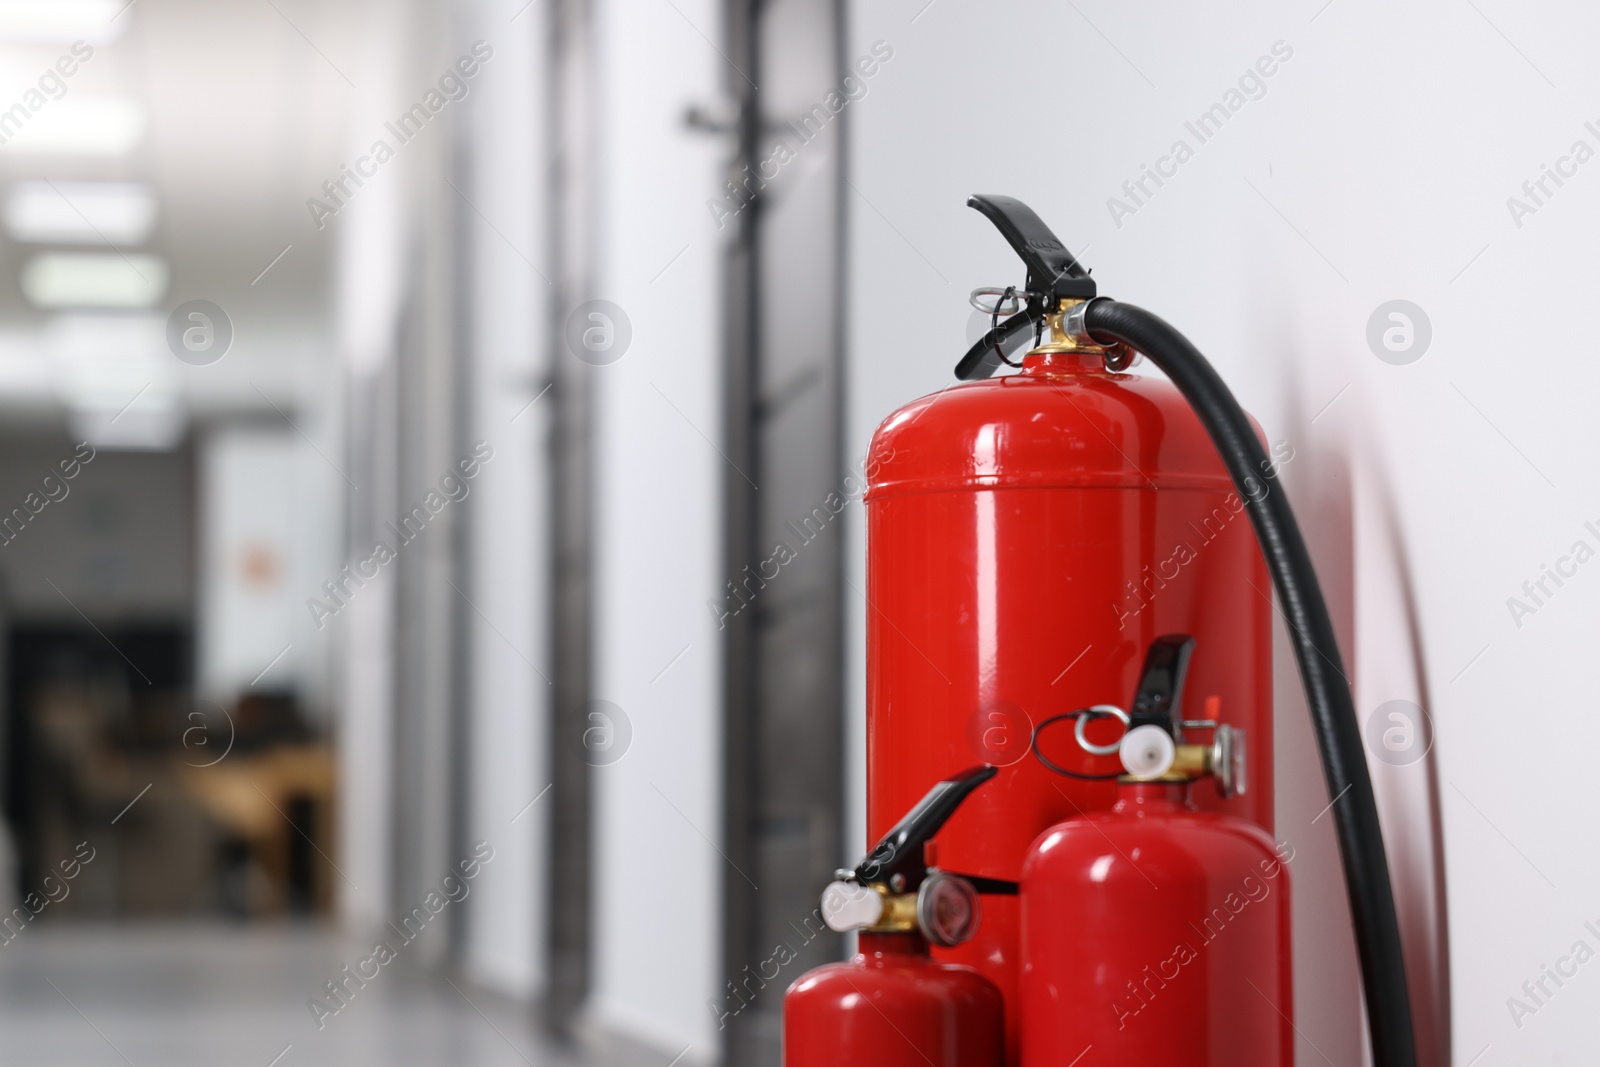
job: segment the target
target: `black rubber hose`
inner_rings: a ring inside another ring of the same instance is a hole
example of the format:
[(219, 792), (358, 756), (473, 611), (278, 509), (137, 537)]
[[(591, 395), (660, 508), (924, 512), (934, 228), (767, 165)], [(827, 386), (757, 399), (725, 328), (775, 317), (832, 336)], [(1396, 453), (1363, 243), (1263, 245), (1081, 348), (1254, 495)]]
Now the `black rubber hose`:
[(1284, 491), (1269, 484), (1272, 465), (1245, 412), (1209, 362), (1181, 333), (1155, 315), (1131, 305), (1104, 299), (1094, 301), (1085, 314), (1085, 326), (1096, 339), (1122, 342), (1151, 359), (1184, 395), (1214, 442), (1247, 507), (1286, 617), (1315, 730), (1336, 824), (1361, 966), (1375, 1067), (1413, 1067), (1417, 1061), (1402, 945), (1382, 833), (1356, 715), (1332, 622), (1302, 536)]

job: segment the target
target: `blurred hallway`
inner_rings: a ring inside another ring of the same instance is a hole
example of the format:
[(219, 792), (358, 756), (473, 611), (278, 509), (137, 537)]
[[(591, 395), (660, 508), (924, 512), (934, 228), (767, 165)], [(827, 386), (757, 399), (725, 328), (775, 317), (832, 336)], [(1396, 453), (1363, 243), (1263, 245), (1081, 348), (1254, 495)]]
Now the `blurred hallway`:
[[(1600, 585), (1576, 570), (1600, 545), (1592, 466), (1600, 361), (1583, 358), (1600, 184), (1569, 174), (1559, 199), (1507, 215), (1505, 197), (1581, 130), (1600, 11), (1555, 3), (1515, 27), (1505, 0), (1463, 12), (1315, 0), (1227, 6), (956, 0), (0, 0), (0, 1064), (779, 1067), (784, 988), (852, 944), (817, 918), (819, 891), (866, 850), (870, 659), (868, 627), (867, 454), (876, 427), (906, 403), (951, 389), (954, 361), (992, 322), (967, 294), (1021, 282), (1018, 260), (963, 200), (974, 191), (1014, 195), (1036, 208), (1111, 294), (1156, 310), (1198, 343), (1271, 442), (1337, 621), (1399, 886), (1427, 1047), (1464, 1065), (1551, 1062), (1585, 1048), (1600, 984), (1508, 1022), (1505, 998), (1572, 941), (1600, 884), (1600, 860), (1569, 845), (1588, 789), (1500, 727), (1509, 709), (1570, 749), (1600, 727), (1571, 668), (1591, 653)], [(1296, 848), (1294, 992), (1299, 1062), (1363, 1063), (1362, 990), (1329, 804), (1282, 631), (1273, 681), (1274, 834)], [(915, 649), (917, 668), (997, 689), (957, 718), (1002, 698), (1031, 713), (1119, 699), (1053, 669), (1033, 693), (1001, 692), (989, 659)], [(327, 984), (422, 909), (436, 917), (333, 1016)], [(1137, 667), (1120, 613), (1055, 590), (1040, 612), (1117, 624), (1096, 651)], [(1555, 365), (1511, 369), (1485, 307), (1540, 307), (1517, 342)], [(1041, 591), (987, 588), (953, 616), (999, 618)], [(1159, 551), (1149, 532), (1086, 554), (1109, 567)], [(979, 563), (927, 544), (928, 569), (984, 584)], [(1399, 756), (1382, 748), (1397, 704), (1422, 740)], [(1031, 562), (1036, 544), (991, 545)]]
[[(700, 597), (713, 561), (679, 569), (696, 647), (674, 646), (651, 712), (679, 713), (670, 751), (638, 702), (605, 685), (597, 571), (582, 557), (600, 537), (603, 423), (612, 416), (598, 379), (630, 346), (678, 366), (664, 383), (686, 418), (714, 430), (714, 245), (699, 202), (714, 189), (719, 143), (683, 123), (686, 102), (716, 96), (718, 54), (685, 16), (719, 33), (714, 3), (659, 11), (696, 63), (656, 54), (660, 25), (599, 36), (622, 11), (583, 0), (352, 0), (214, 4), (185, 0), (0, 0), (0, 797), (0, 1062), (242, 1062), (325, 1063), (635, 1063), (625, 1033), (650, 1042), (647, 1063), (711, 1061), (716, 924), (715, 643)], [(621, 124), (601, 115), (605, 81), (649, 68), (657, 79), (663, 139), (685, 155), (693, 253), (668, 225), (651, 296), (696, 311), (698, 363), (663, 348), (642, 295), (607, 318), (598, 352), (578, 308), (610, 293), (597, 220), (635, 190), (596, 186)], [(613, 869), (640, 842), (597, 827), (610, 814), (606, 768), (626, 757), (671, 801), (628, 824), (700, 861), (647, 918), (659, 958), (619, 969), (596, 911), (633, 917), (604, 898), (633, 879)], [(325, 982), (437, 902), (441, 916), (320, 1032), (310, 1024)], [(714, 545), (713, 467), (698, 431), (683, 425), (700, 467), (684, 535)]]

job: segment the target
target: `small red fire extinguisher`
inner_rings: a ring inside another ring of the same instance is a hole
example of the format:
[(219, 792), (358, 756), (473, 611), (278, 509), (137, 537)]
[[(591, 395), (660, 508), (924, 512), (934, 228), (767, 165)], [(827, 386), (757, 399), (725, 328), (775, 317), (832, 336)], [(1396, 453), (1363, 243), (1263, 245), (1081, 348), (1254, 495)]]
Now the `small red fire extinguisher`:
[[(1107, 748), (1086, 742), (1083, 726), (1093, 715), (1115, 716), (1128, 728), (1114, 748), (1123, 766), (1113, 808), (1067, 820), (1045, 831), (1030, 848), (1022, 868), (1021, 1060), (1025, 1064), (1067, 1063), (1086, 1050), (1097, 1049), (1099, 1063), (1149, 1063), (1180, 1056), (1188, 1062), (1276, 1067), (1293, 1064), (1289, 888), (1285, 857), (1262, 830), (1244, 819), (1196, 808), (1189, 799), (1193, 782), (1208, 776), (1224, 798), (1246, 792), (1245, 734), (1213, 719), (1184, 720), (1179, 701), (1195, 641), (1185, 635), (1166, 635), (1151, 644), (1130, 712), (1106, 704), (1045, 719), (1034, 733), (1034, 752), (1048, 767), (1078, 778), (1041, 754), (1043, 732), (1057, 721), (1076, 720), (1079, 745), (1094, 754)], [(1209, 731), (1211, 744), (1187, 743), (1191, 731)]]
[(970, 939), (980, 919), (978, 888), (972, 879), (930, 868), (927, 859), (933, 837), (972, 791), (995, 776), (994, 767), (976, 767), (936, 784), (854, 870), (841, 870), (821, 898), (823, 919), (836, 932), (859, 931), (858, 953), (852, 960), (812, 970), (789, 987), (784, 1004), (784, 1062), (787, 1067), (836, 1067), (865, 1062), (881, 1067), (1000, 1067), (1004, 1059), (1003, 1005), (999, 990), (976, 970), (935, 961), (929, 953), (929, 942), (950, 947)]

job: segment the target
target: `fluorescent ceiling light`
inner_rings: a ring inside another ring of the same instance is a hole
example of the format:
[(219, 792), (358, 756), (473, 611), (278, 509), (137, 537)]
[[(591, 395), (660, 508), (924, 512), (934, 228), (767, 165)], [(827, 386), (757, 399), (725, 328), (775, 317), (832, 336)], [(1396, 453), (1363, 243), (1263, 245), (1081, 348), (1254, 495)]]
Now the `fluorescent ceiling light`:
[(138, 313), (63, 314), (52, 318), (41, 332), (42, 347), (51, 354), (58, 397), (66, 409), (73, 434), (97, 447), (117, 449), (170, 449), (181, 441), (187, 425), (187, 410), (181, 395), (180, 366), (166, 347), (162, 314)]
[(165, 345), (165, 316), (158, 311), (122, 313), (68, 313), (52, 316), (40, 332), (41, 345), (53, 358), (69, 362), (104, 358), (122, 361), (172, 359)]
[(169, 278), (168, 266), (162, 257), (145, 254), (88, 253), (42, 253), (32, 257), (24, 266), (21, 278), (22, 292), (33, 305), (43, 308), (140, 308), (153, 306), (165, 296)]
[(57, 388), (64, 403), (74, 409), (120, 411), (136, 396), (152, 398), (158, 407), (176, 402), (179, 364), (165, 348), (162, 317), (157, 313), (115, 313), (107, 314), (67, 314), (54, 317), (40, 335), (53, 363)]
[(157, 203), (154, 191), (148, 184), (127, 182), (22, 181), (12, 185), (4, 203), (3, 217), (5, 228), (14, 241), (29, 243), (74, 243), (131, 246), (145, 243), (153, 230), (157, 215)]
[(53, 367), (37, 334), (33, 330), (0, 329), (0, 400), (8, 403), (41, 406), (52, 402), (55, 397)]
[(68, 427), (73, 439), (88, 442), (93, 448), (109, 451), (170, 451), (181, 442), (187, 427), (187, 412), (180, 406), (154, 406), (147, 393), (124, 411), (116, 412), (100, 409), (68, 409)]
[(181, 383), (177, 380), (180, 366), (164, 345), (164, 318), (158, 313), (71, 313), (54, 316), (40, 333), (40, 339), (53, 364), (57, 388), (63, 402), (73, 409), (107, 410), (115, 415), (137, 395), (148, 396), (168, 405), (174, 402)]
[(81, 39), (92, 45), (108, 43), (122, 35), (132, 18), (130, 0), (0, 0), (0, 41), (11, 43), (69, 44)]
[(0, 153), (36, 155), (120, 157), (132, 151), (142, 139), (146, 125), (146, 109), (136, 100), (126, 96), (104, 95), (100, 96), (71, 96), (49, 101), (36, 113), (29, 113), (18, 127), (0, 123), (0, 136), (11, 135), (0, 142)]

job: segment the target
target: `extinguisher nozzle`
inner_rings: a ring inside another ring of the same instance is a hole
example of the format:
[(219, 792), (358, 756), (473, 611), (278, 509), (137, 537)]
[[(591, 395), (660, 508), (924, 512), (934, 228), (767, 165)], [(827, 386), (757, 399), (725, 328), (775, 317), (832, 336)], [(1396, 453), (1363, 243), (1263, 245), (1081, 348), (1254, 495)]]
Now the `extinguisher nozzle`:
[(1146, 779), (1160, 778), (1170, 771), (1176, 757), (1176, 745), (1171, 734), (1159, 726), (1151, 724), (1137, 727), (1127, 732), (1123, 737), (1119, 746), (1119, 755), (1126, 772), (1135, 778)]

